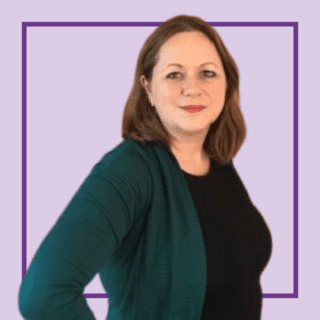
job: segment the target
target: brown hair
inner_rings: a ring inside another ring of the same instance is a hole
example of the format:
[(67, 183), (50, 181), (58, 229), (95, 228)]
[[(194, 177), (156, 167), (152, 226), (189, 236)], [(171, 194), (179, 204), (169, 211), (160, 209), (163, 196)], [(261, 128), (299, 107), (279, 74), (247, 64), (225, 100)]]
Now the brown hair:
[(144, 75), (148, 83), (152, 78), (153, 69), (159, 58), (159, 50), (164, 43), (176, 34), (183, 32), (199, 31), (205, 34), (214, 44), (221, 58), (226, 76), (227, 84), (225, 103), (223, 110), (217, 119), (211, 125), (204, 143), (203, 148), (210, 158), (215, 160), (218, 165), (222, 165), (229, 164), (238, 152), (246, 137), (246, 127), (239, 103), (240, 99), (239, 90), (239, 72), (235, 62), (227, 50), (220, 37), (216, 31), (207, 23), (198, 17), (185, 15), (179, 15), (166, 21), (156, 28), (152, 34), (148, 37), (141, 50), (138, 58), (133, 86), (126, 102), (122, 122), (122, 139), (132, 139), (143, 143), (162, 142), (168, 149), (173, 139), (163, 125), (157, 113), (156, 108), (152, 107), (150, 103), (146, 92), (140, 81), (141, 75)]

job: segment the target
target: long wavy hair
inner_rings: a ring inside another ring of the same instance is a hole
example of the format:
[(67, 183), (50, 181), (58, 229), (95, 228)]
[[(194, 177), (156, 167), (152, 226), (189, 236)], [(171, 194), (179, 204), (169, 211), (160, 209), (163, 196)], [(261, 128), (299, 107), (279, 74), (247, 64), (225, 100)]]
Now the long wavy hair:
[(171, 136), (163, 125), (155, 108), (151, 106), (145, 88), (141, 85), (140, 78), (143, 74), (149, 83), (152, 80), (153, 70), (159, 58), (159, 51), (162, 45), (173, 36), (179, 33), (184, 32), (200, 31), (208, 37), (215, 46), (222, 61), (227, 81), (227, 85), (225, 103), (222, 111), (219, 116), (211, 125), (203, 145), (204, 152), (219, 165), (229, 164), (238, 152), (246, 137), (246, 127), (243, 115), (240, 109), (239, 76), (239, 72), (235, 62), (229, 53), (217, 32), (207, 23), (203, 20), (195, 16), (183, 15), (178, 15), (166, 21), (156, 28), (152, 34), (148, 37), (140, 51), (135, 72), (134, 83), (125, 105), (122, 122), (122, 138), (126, 140), (130, 138), (134, 140), (145, 144), (150, 143), (159, 142), (163, 143), (169, 149), (172, 141)]

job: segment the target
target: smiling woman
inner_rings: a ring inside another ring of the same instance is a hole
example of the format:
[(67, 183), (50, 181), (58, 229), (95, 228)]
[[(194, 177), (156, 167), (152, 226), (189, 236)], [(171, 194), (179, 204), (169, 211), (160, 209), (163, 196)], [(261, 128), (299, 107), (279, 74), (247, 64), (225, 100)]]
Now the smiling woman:
[(235, 64), (215, 30), (198, 17), (181, 15), (164, 22), (148, 38), (139, 56), (133, 87), (125, 106), (122, 127), (123, 142), (107, 153), (94, 166), (40, 246), (24, 277), (19, 295), (19, 304), (22, 315), (29, 320), (83, 319), (95, 320), (83, 295), (84, 289), (98, 272), (109, 301), (108, 320), (223, 320), (259, 320), (261, 315), (262, 293), (259, 281), (261, 274), (270, 258), (272, 245), (270, 232), (260, 213), (251, 201), (232, 161), (244, 141), (246, 130), (239, 104), (239, 75)]
[[(217, 32), (204, 21), (196, 17), (182, 15), (173, 18), (160, 25), (148, 38), (139, 55), (133, 87), (126, 103), (122, 123), (122, 137), (126, 139), (130, 138), (142, 142), (160, 141), (166, 145), (175, 156), (180, 164), (187, 161), (196, 165), (202, 164), (210, 159), (214, 159), (220, 166), (231, 162), (246, 138), (246, 127), (239, 103), (239, 74), (236, 64), (224, 45)], [(202, 112), (194, 112), (194, 107), (187, 110), (186, 106), (203, 105)]]
[[(177, 158), (181, 166), (187, 159), (190, 164), (200, 165), (208, 157), (203, 150), (203, 144), (211, 125), (218, 117), (223, 110), (227, 85), (225, 72), (219, 55), (211, 40), (201, 32), (194, 32), (182, 32), (173, 36), (163, 44), (158, 53), (158, 59), (153, 71), (152, 79), (149, 83), (143, 74), (140, 79), (148, 95), (151, 105), (154, 105), (163, 125), (173, 139), (172, 139), (170, 148)], [(173, 79), (172, 75), (180, 75)], [(195, 109), (202, 112), (195, 113)], [(181, 110), (188, 111), (182, 113)]]

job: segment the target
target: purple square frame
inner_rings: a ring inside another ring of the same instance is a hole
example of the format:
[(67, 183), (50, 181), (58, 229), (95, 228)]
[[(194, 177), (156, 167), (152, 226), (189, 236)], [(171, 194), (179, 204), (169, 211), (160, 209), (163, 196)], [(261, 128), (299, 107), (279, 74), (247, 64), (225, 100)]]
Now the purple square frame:
[[(124, 27), (157, 27), (164, 22), (22, 22), (22, 279), (24, 278), (27, 268), (26, 264), (27, 232), (27, 204), (26, 200), (27, 190), (26, 188), (27, 184), (26, 176), (27, 172), (27, 126), (27, 94), (26, 96), (27, 83), (27, 27), (107, 27), (111, 26)], [(294, 285), (294, 293), (268, 294), (263, 294), (263, 298), (298, 298), (298, 22), (206, 22), (211, 26), (222, 27), (293, 27), (293, 57), (294, 79), (293, 83), (294, 103), (293, 107), (294, 117), (294, 150), (293, 154), (294, 182), (294, 187), (293, 189), (294, 195), (294, 265), (293, 263), (294, 275), (293, 279)], [(83, 294), (85, 298), (108, 298), (107, 294)]]

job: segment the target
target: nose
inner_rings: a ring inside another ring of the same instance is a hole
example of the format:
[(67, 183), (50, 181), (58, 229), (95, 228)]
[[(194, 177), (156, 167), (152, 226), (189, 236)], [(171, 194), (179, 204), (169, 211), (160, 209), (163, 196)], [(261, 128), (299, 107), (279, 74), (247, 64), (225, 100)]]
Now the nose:
[(182, 92), (185, 94), (199, 94), (201, 90), (200, 85), (197, 79), (193, 78), (194, 77), (189, 77), (189, 78), (184, 81), (183, 80), (182, 87)]

